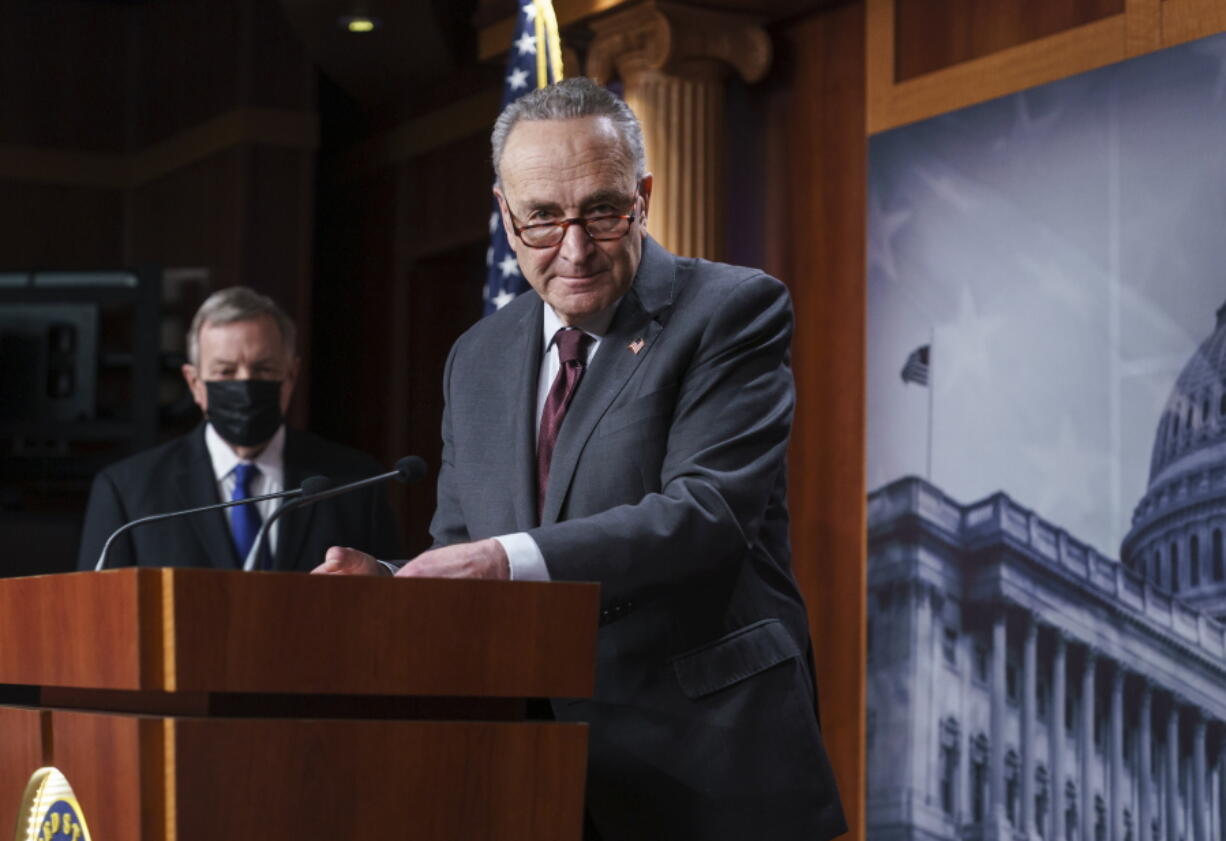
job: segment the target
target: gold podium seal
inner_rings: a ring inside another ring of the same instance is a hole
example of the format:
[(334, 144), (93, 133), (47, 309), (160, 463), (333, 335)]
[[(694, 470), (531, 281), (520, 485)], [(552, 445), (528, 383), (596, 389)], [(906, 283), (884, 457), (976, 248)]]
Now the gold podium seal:
[(26, 787), (18, 815), (14, 841), (90, 841), (90, 835), (78, 803), (71, 787), (64, 775), (55, 767), (44, 767), (35, 771)]

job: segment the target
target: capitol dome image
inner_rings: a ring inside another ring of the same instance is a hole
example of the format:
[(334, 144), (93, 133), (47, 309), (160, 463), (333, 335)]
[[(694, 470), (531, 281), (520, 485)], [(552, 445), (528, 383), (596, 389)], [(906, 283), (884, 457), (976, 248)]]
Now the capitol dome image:
[(1131, 529), (1121, 545), (1121, 560), (1127, 568), (1197, 609), (1221, 621), (1226, 618), (1226, 470), (1226, 302), (1217, 310), (1215, 328), (1185, 365), (1172, 390), (1155, 435), (1147, 492), (1135, 508)]
[(869, 841), (1211, 841), (1226, 837), (1226, 559), (1226, 310), (1222, 304), (1211, 331), (1183, 367), (1157, 423), (1148, 486), (1137, 506), (1118, 562), (1002, 490), (970, 503), (955, 499), (927, 479), (907, 475), (869, 493), (867, 784)]

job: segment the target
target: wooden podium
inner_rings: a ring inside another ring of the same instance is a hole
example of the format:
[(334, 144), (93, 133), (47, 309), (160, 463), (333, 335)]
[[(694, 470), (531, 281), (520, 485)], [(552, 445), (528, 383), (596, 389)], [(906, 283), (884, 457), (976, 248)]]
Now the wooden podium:
[(69, 778), (95, 841), (326, 841), (367, 838), (580, 840), (587, 741), (585, 725), (523, 719), (524, 698), (591, 696), (599, 594), (592, 584), (389, 579), (168, 569), (121, 570), (0, 580), (0, 839), (9, 839), (27, 778), (40, 766), (54, 765)]

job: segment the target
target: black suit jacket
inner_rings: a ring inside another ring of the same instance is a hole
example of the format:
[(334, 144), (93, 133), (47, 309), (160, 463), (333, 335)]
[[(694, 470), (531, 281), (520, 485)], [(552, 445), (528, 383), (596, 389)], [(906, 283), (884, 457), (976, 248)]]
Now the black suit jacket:
[[(122, 524), (144, 516), (216, 503), (220, 501), (202, 424), (191, 433), (121, 461), (96, 474), (89, 498), (78, 559), (78, 569), (93, 569), (107, 537)], [(400, 557), (400, 545), (384, 488), (376, 486), (322, 501), (281, 517), (273, 568), (284, 571), (307, 571), (320, 564), (329, 545), (353, 546), (380, 557)], [(224, 511), (212, 511), (137, 527), (114, 542), (107, 566), (241, 568)], [(308, 476), (321, 475), (340, 482), (355, 480), (385, 470), (369, 456), (302, 431), (287, 429), (283, 458), (286, 489), (298, 487)]]
[(817, 721), (807, 619), (790, 567), (785, 462), (795, 394), (788, 359), (792, 322), (791, 304), (783, 284), (755, 270), (674, 257), (649, 238), (635, 278), (574, 396), (556, 443), (543, 512), (536, 516), (534, 420), (542, 341), (542, 300), (527, 293), (462, 335), (452, 350), (445, 375), (444, 452), (432, 535), (442, 545), (527, 530), (540, 548), (552, 579), (600, 581), (603, 624), (598, 637), (595, 699), (553, 702), (558, 719), (590, 721), (587, 811), (604, 841), (746, 841), (821, 841), (846, 829)]

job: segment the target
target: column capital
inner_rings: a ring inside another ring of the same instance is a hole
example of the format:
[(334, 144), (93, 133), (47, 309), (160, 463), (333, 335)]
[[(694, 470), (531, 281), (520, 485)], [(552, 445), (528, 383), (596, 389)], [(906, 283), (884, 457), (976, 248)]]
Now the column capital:
[(602, 85), (615, 75), (626, 77), (649, 70), (689, 78), (715, 78), (732, 69), (748, 82), (758, 81), (765, 75), (772, 58), (771, 42), (758, 17), (736, 13), (685, 6), (659, 0), (649, 0), (595, 21), (590, 25), (595, 37), (589, 49), (586, 74)]

